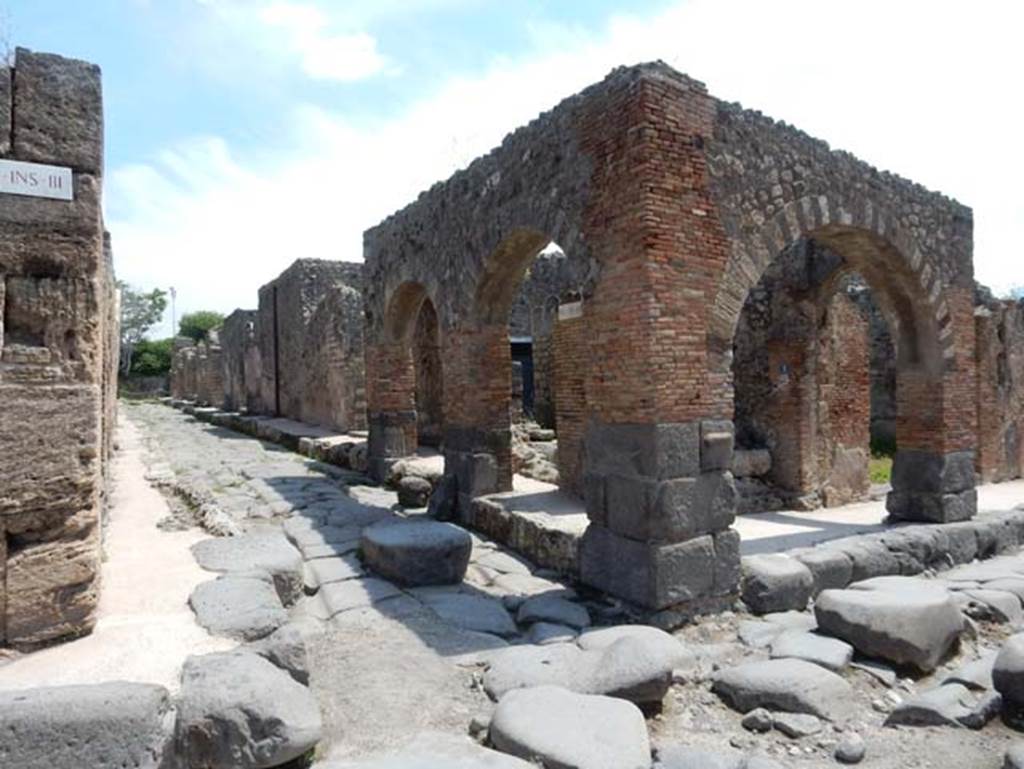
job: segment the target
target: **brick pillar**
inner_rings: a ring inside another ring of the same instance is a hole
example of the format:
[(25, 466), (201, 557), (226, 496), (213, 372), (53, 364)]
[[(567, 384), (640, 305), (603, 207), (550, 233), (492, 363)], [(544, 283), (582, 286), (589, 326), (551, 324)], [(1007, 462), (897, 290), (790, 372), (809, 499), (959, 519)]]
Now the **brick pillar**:
[(366, 344), (366, 379), (369, 435), (368, 448), (369, 473), (377, 480), (383, 480), (393, 460), (416, 453), (417, 444), (417, 419), (415, 407), (415, 371), (411, 348), (403, 341)]
[(445, 407), (443, 439), (446, 473), (454, 478), (458, 496), (458, 511), (469, 511), (471, 500), (480, 495), (512, 489), (511, 432), (510, 425), (511, 377), (511, 357), (506, 324), (492, 323), (479, 328), (454, 330), (445, 335), (443, 360)]
[[(897, 451), (893, 466), (892, 489), (887, 499), (887, 510), (894, 519), (942, 523), (967, 520), (976, 515), (975, 459), (978, 434), (976, 402), (977, 384), (975, 370), (975, 331), (973, 287), (950, 287), (945, 290), (951, 318), (948, 331), (953, 335), (955, 362), (897, 364)], [(937, 395), (936, 380), (943, 383)]]
[(554, 387), (555, 418), (558, 443), (557, 460), (561, 488), (569, 493), (582, 496), (582, 451), (586, 414), (585, 374), (587, 363), (586, 329), (581, 317), (559, 319), (550, 338)]
[(586, 583), (651, 610), (672, 609), (674, 618), (722, 606), (735, 594), (739, 576), (739, 536), (729, 528), (735, 515), (736, 493), (730, 469), (733, 446), (732, 411), (717, 413), (708, 369), (706, 309), (714, 292), (714, 276), (728, 260), (728, 245), (707, 189), (707, 169), (702, 146), (711, 133), (715, 108), (702, 85), (684, 78), (653, 76), (612, 95), (597, 114), (589, 114), (584, 146), (597, 158), (587, 219), (587, 244), (602, 265), (600, 281), (583, 309), (587, 340), (586, 394), (589, 418), (584, 437), (584, 498), (591, 523), (580, 545), (580, 577)]

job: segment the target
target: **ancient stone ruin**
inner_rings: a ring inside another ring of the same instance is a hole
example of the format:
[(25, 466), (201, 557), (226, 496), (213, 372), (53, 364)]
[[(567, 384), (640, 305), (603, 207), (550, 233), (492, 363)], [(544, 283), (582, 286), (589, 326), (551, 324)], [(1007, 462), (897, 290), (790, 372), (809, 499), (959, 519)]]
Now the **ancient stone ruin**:
[[(822, 760), (903, 769), (923, 754), (954, 764), (1024, 766), (1024, 747), (1004, 749), (1024, 710), (1024, 635), (1006, 636), (1024, 623), (1024, 505), (991, 507), (995, 486), (975, 484), (1022, 477), (1024, 413), (1024, 303), (995, 299), (973, 280), (971, 210), (758, 114), (714, 99), (700, 83), (656, 62), (618, 70), (510, 135), (502, 145), (365, 233), (363, 264), (300, 258), (202, 340), (175, 339), (169, 404), (124, 402), (117, 478), (144, 479), (145, 505), (114, 494), (109, 536), (139, 547), (133, 569), (111, 568), (113, 597), (135, 606), (66, 647), (76, 663), (58, 675), (32, 653), (0, 667), (0, 763), (44, 769), (91, 765), (220, 767), (547, 766), (629, 769), (693, 766), (775, 769)], [(98, 201), (102, 159), (98, 71), (83, 63), (20, 51), (13, 73), (0, 78), (0, 156), (72, 166), (73, 201), (5, 197), (0, 212), (0, 567), (0, 644), (29, 648), (89, 631), (96, 602), (105, 482), (112, 442), (117, 303)], [(881, 492), (890, 518), (830, 526), (830, 516)], [(877, 445), (896, 450), (891, 487), (871, 488), (868, 459)]]
[(730, 527), (736, 508), (736, 488), (731, 472), (734, 437), (733, 351), (737, 326), (748, 296), (774, 258), (806, 241), (830, 252), (865, 279), (896, 337), (897, 457), (889, 508), (894, 517), (910, 520), (948, 521), (969, 519), (975, 512), (973, 471), (976, 449), (973, 271), (969, 209), (867, 165), (795, 130), (710, 96), (702, 85), (660, 64), (622, 69), (512, 134), (501, 146), (365, 234), (367, 383), (370, 426), (370, 468), (380, 475), (389, 462), (411, 453), (417, 444), (412, 332), (419, 307), (428, 299), (439, 317), (445, 399), (443, 435), (448, 501), (459, 518), (468, 518), (473, 497), (512, 488), (508, 314), (523, 274), (542, 248), (551, 242), (599, 267), (577, 301), (563, 304), (559, 316), (586, 329), (575, 336), (575, 421), (583, 435), (577, 448), (558, 447), (579, 457), (582, 490), (591, 524), (580, 547), (582, 581), (652, 609), (710, 604), (734, 594), (739, 574), (737, 537)]
[[(103, 163), (103, 115), (99, 69), (92, 64), (18, 49), (12, 70), (0, 68), (0, 158), (70, 168), (73, 187), (71, 200), (6, 194), (0, 209), (0, 482), (0, 645), (27, 647), (90, 631), (99, 595), (99, 569), (107, 464), (112, 444), (118, 351), (118, 313), (109, 240), (105, 235), (101, 207)], [(36, 165), (24, 173), (44, 173)]]

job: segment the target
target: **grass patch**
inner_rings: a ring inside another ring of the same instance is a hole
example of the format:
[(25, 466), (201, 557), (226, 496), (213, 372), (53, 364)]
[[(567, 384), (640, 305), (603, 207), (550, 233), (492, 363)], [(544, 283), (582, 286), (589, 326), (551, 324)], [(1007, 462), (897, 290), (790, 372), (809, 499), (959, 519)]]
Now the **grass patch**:
[(872, 484), (889, 484), (891, 480), (893, 460), (892, 456), (880, 455), (873, 455), (869, 461), (869, 479)]

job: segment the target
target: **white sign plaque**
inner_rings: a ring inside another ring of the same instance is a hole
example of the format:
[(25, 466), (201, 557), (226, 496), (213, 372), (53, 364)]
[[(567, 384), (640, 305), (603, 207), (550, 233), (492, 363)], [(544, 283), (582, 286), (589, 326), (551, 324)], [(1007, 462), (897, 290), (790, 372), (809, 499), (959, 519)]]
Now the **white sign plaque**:
[(9, 160), (0, 160), (0, 193), (73, 201), (73, 182), (71, 168)]
[(582, 317), (583, 311), (583, 305), (582, 301), (575, 301), (561, 304), (558, 309), (558, 320), (568, 320)]

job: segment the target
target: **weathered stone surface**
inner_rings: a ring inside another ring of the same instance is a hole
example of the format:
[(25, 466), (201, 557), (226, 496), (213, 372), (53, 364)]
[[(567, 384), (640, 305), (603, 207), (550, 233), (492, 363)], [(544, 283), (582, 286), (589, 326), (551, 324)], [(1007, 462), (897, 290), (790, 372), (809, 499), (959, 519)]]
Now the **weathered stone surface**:
[(771, 710), (810, 714), (830, 720), (842, 719), (849, 711), (852, 690), (847, 682), (834, 673), (811, 663), (793, 659), (778, 659), (762, 662), (748, 663), (721, 671), (715, 676), (713, 690), (735, 709), (744, 713), (760, 706)]
[(296, 681), (307, 686), (309, 682), (308, 663), (305, 640), (302, 632), (296, 624), (289, 623), (280, 627), (268, 636), (249, 645), (247, 649), (261, 656), (288, 673)]
[(748, 556), (741, 561), (743, 573), (741, 598), (754, 613), (763, 613), (805, 608), (814, 588), (814, 579), (809, 569), (801, 562), (788, 556), (779, 554)]
[(543, 621), (566, 625), (579, 629), (589, 626), (590, 622), (589, 614), (584, 606), (554, 595), (542, 595), (529, 598), (521, 605), (517, 613), (517, 621), (522, 624), (526, 624)]
[(421, 733), (404, 746), (387, 754), (354, 761), (331, 762), (321, 762), (314, 765), (314, 769), (536, 769), (536, 765), (515, 757), (482, 747), (471, 740), (440, 733)]
[(993, 679), (993, 670), (998, 650), (991, 650), (984, 653), (979, 657), (966, 662), (942, 681), (943, 684), (956, 683), (961, 684), (970, 689), (977, 691), (993, 690), (994, 686)]
[(317, 586), (357, 578), (363, 576), (364, 571), (358, 559), (354, 554), (339, 556), (312, 559), (307, 565), (307, 567)]
[(504, 638), (509, 638), (518, 635), (518, 629), (512, 617), (500, 601), (488, 597), (459, 593), (447, 593), (435, 595), (423, 595), (422, 600), (445, 621), (462, 628), (479, 632), (488, 633)]
[(598, 636), (587, 641), (589, 648), (584, 650), (569, 644), (512, 647), (494, 654), (483, 678), (484, 689), (493, 698), (499, 700), (510, 690), (547, 684), (556, 685), (580, 693), (610, 695), (639, 703), (660, 702), (671, 684), (673, 670), (689, 665), (690, 658), (682, 648), (669, 637), (670, 643), (653, 634), (633, 634), (622, 632)]
[(409, 520), (394, 523), (388, 522), (369, 527), (362, 532), (361, 548), (366, 564), (373, 570), (388, 579), (411, 586), (449, 584), (460, 582), (465, 574), (472, 548), (472, 539), (465, 530), (452, 524), (428, 520)]
[(1008, 639), (999, 651), (993, 664), (992, 677), (994, 687), (1002, 696), (1006, 704), (1014, 708), (1024, 708), (1024, 634), (1017, 634)]
[(595, 650), (608, 648), (623, 638), (630, 638), (639, 641), (645, 647), (645, 653), (658, 656), (665, 660), (665, 664), (677, 669), (691, 666), (695, 658), (693, 653), (679, 640), (661, 629), (643, 625), (619, 625), (610, 627), (594, 628), (582, 631), (576, 642), (582, 650)]
[(58, 769), (64, 767), (87, 767), (98, 769), (118, 769), (129, 766), (139, 769), (162, 769), (173, 752), (171, 744), (174, 727), (174, 713), (167, 690), (160, 686), (136, 683), (118, 682), (102, 684), (36, 688), (20, 691), (0, 691), (0, 766), (22, 769)]
[(773, 715), (772, 720), (773, 727), (784, 735), (793, 739), (800, 739), (820, 732), (823, 727), (821, 720), (814, 715), (805, 714), (780, 712)]
[(512, 691), (503, 697), (496, 708), (490, 724), (490, 740), (499, 750), (527, 759), (539, 759), (543, 765), (568, 769), (649, 769), (651, 757), (646, 725), (640, 710), (630, 703), (614, 698), (577, 694), (555, 686), (544, 686)]
[(973, 618), (992, 621), (1018, 627), (1024, 619), (1024, 613), (1019, 600), (1014, 594), (1003, 591), (984, 588), (964, 590), (953, 596), (956, 601), (962, 598), (969, 599), (969, 603), (964, 609), (967, 614)]
[(181, 753), (190, 769), (229, 766), (245, 769), (266, 769), (279, 766), (304, 754), (315, 746), (321, 737), (322, 725), (318, 706), (310, 690), (293, 680), (288, 674), (258, 655), (244, 652), (227, 652), (187, 658), (183, 668), (177, 731)]
[(407, 508), (421, 508), (427, 506), (433, 488), (429, 480), (417, 476), (409, 475), (401, 478), (397, 484), (399, 504)]
[(287, 622), (288, 617), (270, 580), (254, 576), (227, 575), (197, 585), (190, 596), (189, 603), (196, 615), (197, 622), (213, 633), (243, 640), (255, 640), (265, 637)]
[(103, 127), (100, 70), (96, 65), (48, 54), (35, 53), (19, 47), (16, 52), (16, 88), (14, 94), (15, 113), (13, 150), (17, 158), (36, 162), (71, 166), (79, 171), (100, 174), (103, 169)]
[(557, 643), (570, 643), (576, 641), (578, 633), (576, 629), (567, 626), (545, 622), (536, 622), (531, 625), (527, 634), (527, 639), (531, 644), (542, 645)]
[(797, 631), (786, 631), (779, 635), (771, 644), (771, 657), (776, 658), (791, 658), (800, 659), (817, 664), (834, 671), (840, 671), (850, 663), (853, 655), (853, 646), (838, 639), (812, 633)]
[(834, 751), (834, 756), (838, 763), (851, 765), (860, 763), (864, 758), (866, 754), (866, 746), (863, 738), (857, 733), (853, 732), (846, 735), (839, 741)]
[(97, 532), (84, 539), (48, 542), (28, 547), (10, 555), (6, 565), (6, 624), (7, 641), (13, 645), (30, 646), (92, 629), (95, 620), (94, 615), (98, 600), (98, 578), (100, 569)]
[(368, 577), (330, 583), (322, 586), (319, 593), (327, 609), (329, 617), (355, 609), (364, 608), (402, 595), (401, 591), (391, 583), (384, 580)]
[(1018, 741), (1010, 746), (1007, 750), (1004, 759), (1004, 764), (1002, 769), (1024, 769), (1024, 741)]
[(934, 670), (958, 639), (963, 627), (962, 616), (946, 590), (925, 584), (912, 584), (908, 581), (901, 589), (862, 589), (828, 590), (819, 595), (815, 605), (815, 614), (821, 631), (850, 643), (856, 650), (868, 656), (877, 657), (899, 664), (911, 664), (925, 671)]
[(812, 574), (814, 585), (813, 596), (826, 589), (846, 587), (852, 580), (853, 564), (849, 557), (843, 551), (821, 547), (791, 554), (807, 568)]
[(283, 603), (290, 606), (302, 595), (302, 556), (280, 531), (272, 530), (250, 532), (239, 536), (206, 539), (193, 545), (192, 552), (200, 566), (208, 570), (222, 573), (264, 571), (271, 575)]
[(920, 694), (898, 705), (886, 720), (886, 725), (923, 726), (964, 726), (976, 729), (980, 729), (998, 713), (1001, 702), (999, 695), (991, 693), (973, 694), (964, 686), (954, 683), (940, 686)]
[(714, 752), (696, 748), (679, 745), (660, 748), (657, 752), (657, 761), (654, 766), (658, 769), (745, 769), (746, 760), (743, 754), (738, 751), (730, 749), (719, 750)]

